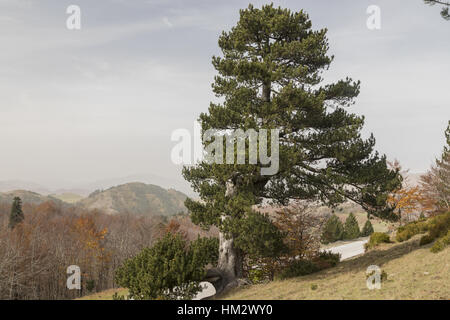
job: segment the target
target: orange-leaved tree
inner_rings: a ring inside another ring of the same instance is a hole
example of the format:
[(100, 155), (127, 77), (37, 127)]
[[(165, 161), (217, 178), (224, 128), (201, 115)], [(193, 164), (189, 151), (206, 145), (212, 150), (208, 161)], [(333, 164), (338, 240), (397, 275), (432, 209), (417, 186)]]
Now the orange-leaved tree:
[(394, 190), (388, 197), (388, 203), (390, 207), (394, 209), (394, 213), (398, 215), (400, 223), (405, 220), (410, 221), (411, 214), (417, 214), (421, 212), (429, 211), (429, 205), (426, 198), (423, 194), (421, 188), (418, 186), (413, 186), (408, 183), (408, 170), (403, 170), (398, 160), (393, 161), (395, 162), (389, 162), (390, 167), (399, 171), (403, 179), (401, 187)]

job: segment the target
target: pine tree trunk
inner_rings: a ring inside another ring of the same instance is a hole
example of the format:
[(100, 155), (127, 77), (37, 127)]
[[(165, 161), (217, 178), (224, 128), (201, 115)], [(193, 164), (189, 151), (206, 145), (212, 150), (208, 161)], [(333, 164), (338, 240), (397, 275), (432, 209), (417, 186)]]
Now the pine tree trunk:
[(219, 238), (219, 252), (218, 269), (222, 271), (228, 283), (229, 283), (242, 277), (242, 258), (240, 253), (238, 249), (234, 245), (234, 238), (227, 239), (224, 234), (220, 231)]
[[(217, 269), (211, 271), (206, 277), (215, 278), (218, 276), (221, 279), (212, 284), (216, 287), (216, 295), (225, 293), (227, 291), (238, 286), (243, 275), (243, 261), (241, 252), (234, 244), (234, 239), (232, 236), (227, 237), (223, 232), (219, 232), (219, 256)], [(235, 184), (230, 181), (227, 184), (226, 196), (231, 197), (235, 194), (236, 188)], [(223, 222), (228, 217), (224, 213), (221, 218)]]
[(270, 102), (271, 94), (271, 83), (269, 82), (267, 82), (263, 84), (262, 94), (262, 98), (264, 102)]

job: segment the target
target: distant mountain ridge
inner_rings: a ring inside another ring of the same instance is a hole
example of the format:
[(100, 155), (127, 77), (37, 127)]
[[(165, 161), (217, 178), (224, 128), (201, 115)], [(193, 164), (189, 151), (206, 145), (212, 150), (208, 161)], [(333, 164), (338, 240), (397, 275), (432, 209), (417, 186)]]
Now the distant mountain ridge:
[(175, 189), (180, 191), (190, 196), (194, 195), (189, 183), (182, 178), (178, 179), (174, 179), (163, 177), (153, 174), (140, 173), (142, 174), (137, 174), (95, 181), (79, 185), (79, 189), (80, 188), (93, 191), (98, 189), (102, 189), (104, 190), (112, 187), (121, 185), (126, 184), (132, 182), (139, 182), (147, 184), (156, 185), (161, 187), (165, 189)]
[(89, 209), (99, 209), (109, 214), (126, 213), (141, 215), (163, 215), (167, 216), (187, 212), (184, 202), (188, 195), (173, 189), (164, 189), (158, 186), (139, 182), (132, 182), (113, 187), (103, 191), (96, 191), (80, 201), (76, 204)]
[(5, 193), (20, 190), (25, 190), (40, 194), (41, 195), (48, 195), (50, 192), (50, 190), (44, 186), (41, 185), (33, 182), (28, 181), (16, 180), (8, 180), (4, 181), (0, 181), (0, 192)]
[(0, 181), (0, 192), (7, 192), (15, 190), (28, 190), (43, 195), (76, 194), (85, 197), (87, 196), (95, 190), (102, 189), (104, 190), (116, 186), (126, 184), (130, 182), (139, 182), (156, 185), (166, 189), (176, 189), (192, 197), (196, 196), (195, 192), (191, 189), (190, 184), (181, 177), (177, 179), (165, 177), (149, 173), (140, 173), (131, 175), (106, 179), (87, 182), (78, 182), (74, 183), (68, 182), (52, 184), (48, 185), (24, 180), (4, 180)]
[(20, 197), (23, 203), (39, 204), (44, 202), (51, 201), (58, 203), (62, 203), (62, 201), (54, 197), (50, 196), (45, 196), (35, 192), (24, 190), (14, 190), (16, 191), (2, 192), (0, 194), (0, 202), (7, 203), (12, 203), (15, 196), (16, 197)]
[(173, 189), (165, 189), (160, 186), (138, 182), (132, 182), (109, 188), (105, 190), (99, 190), (95, 191), (85, 198), (76, 199), (76, 195), (69, 194), (55, 195), (42, 195), (33, 191), (19, 190), (0, 193), (0, 203), (12, 203), (15, 197), (20, 197), (23, 203), (39, 204), (44, 202), (51, 201), (61, 204), (73, 205), (91, 210), (98, 209), (108, 214), (128, 213), (139, 215), (159, 215), (168, 216), (187, 212), (184, 202), (188, 195)]

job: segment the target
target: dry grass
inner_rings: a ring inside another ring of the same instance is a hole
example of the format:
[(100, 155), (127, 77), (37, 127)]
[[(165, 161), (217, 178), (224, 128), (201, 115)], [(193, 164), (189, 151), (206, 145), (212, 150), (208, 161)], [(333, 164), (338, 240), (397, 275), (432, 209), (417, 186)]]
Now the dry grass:
[[(280, 300), (318, 299), (450, 299), (450, 247), (436, 254), (430, 252), (430, 245), (419, 247), (418, 242), (420, 237), (416, 237), (402, 244), (386, 244), (357, 258), (342, 262), (336, 267), (312, 275), (281, 281), (275, 281), (267, 284), (251, 286), (237, 290), (227, 295), (224, 299), (231, 299), (244, 300), (248, 299), (265, 300), (275, 299)], [(369, 265), (377, 265), (388, 274), (388, 280), (382, 283), (382, 289), (369, 290), (366, 285), (365, 271)], [(317, 285), (317, 289), (312, 290), (311, 285)]]
[(55, 194), (51, 195), (51, 196), (60, 200), (67, 203), (73, 204), (83, 199), (84, 197), (80, 195), (72, 193), (64, 193), (62, 194)]
[[(255, 285), (236, 290), (222, 298), (227, 299), (246, 300), (250, 299), (261, 300), (270, 300), (331, 299), (450, 299), (450, 246), (441, 252), (434, 254), (429, 251), (432, 244), (421, 247), (417, 244), (421, 236), (417, 236), (401, 244), (383, 244), (359, 257), (341, 262), (338, 266), (312, 275), (281, 281), (276, 281), (261, 285)], [(382, 289), (369, 290), (366, 285), (365, 271), (369, 265), (377, 265), (388, 274), (388, 280), (382, 283)], [(127, 289), (112, 289), (80, 298), (84, 300), (111, 300), (114, 293), (127, 296)], [(312, 285), (316, 285), (318, 289), (312, 290)]]
[(77, 300), (112, 300), (115, 293), (125, 296), (129, 293), (127, 289), (119, 288), (116, 289), (111, 289), (96, 293), (89, 295), (76, 299)]
[[(340, 220), (344, 224), (346, 220), (350, 213), (351, 212), (353, 212), (358, 223), (360, 230), (362, 230), (367, 220), (367, 213), (363, 211), (352, 211), (348, 212), (343, 211), (345, 212), (337, 212), (335, 213)], [(389, 229), (389, 223), (386, 222), (378, 218), (374, 217), (372, 217), (371, 222), (375, 232), (381, 232), (386, 233)]]

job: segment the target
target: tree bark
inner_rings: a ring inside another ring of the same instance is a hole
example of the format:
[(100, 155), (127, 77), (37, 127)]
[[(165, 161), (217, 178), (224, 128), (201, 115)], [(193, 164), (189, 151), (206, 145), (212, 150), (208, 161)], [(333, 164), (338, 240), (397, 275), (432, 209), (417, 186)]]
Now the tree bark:
[(230, 280), (230, 282), (242, 277), (242, 257), (239, 249), (235, 248), (234, 243), (234, 239), (232, 238), (227, 239), (224, 233), (220, 232), (219, 237), (219, 254), (218, 267), (223, 273), (225, 277)]
[[(224, 232), (219, 232), (219, 256), (217, 269), (209, 270), (207, 277), (214, 286), (216, 290), (216, 295), (222, 294), (231, 289), (239, 286), (242, 281), (240, 281), (243, 275), (243, 261), (241, 252), (234, 244), (234, 239), (231, 235), (226, 236)], [(236, 193), (236, 182), (231, 180), (227, 183), (225, 196), (231, 197)], [(221, 218), (223, 221), (229, 218), (224, 213)]]
[(270, 102), (271, 94), (271, 84), (269, 81), (268, 83), (264, 83), (263, 86), (262, 93), (262, 97), (264, 102)]
[(213, 269), (209, 269), (204, 280), (210, 282), (215, 288), (216, 292), (215, 296), (224, 294), (230, 290), (237, 287), (243, 283), (242, 276), (242, 256), (239, 249), (235, 248), (233, 239), (227, 239), (223, 233), (220, 233), (219, 238), (220, 242), (219, 247), (219, 256), (218, 267)]

